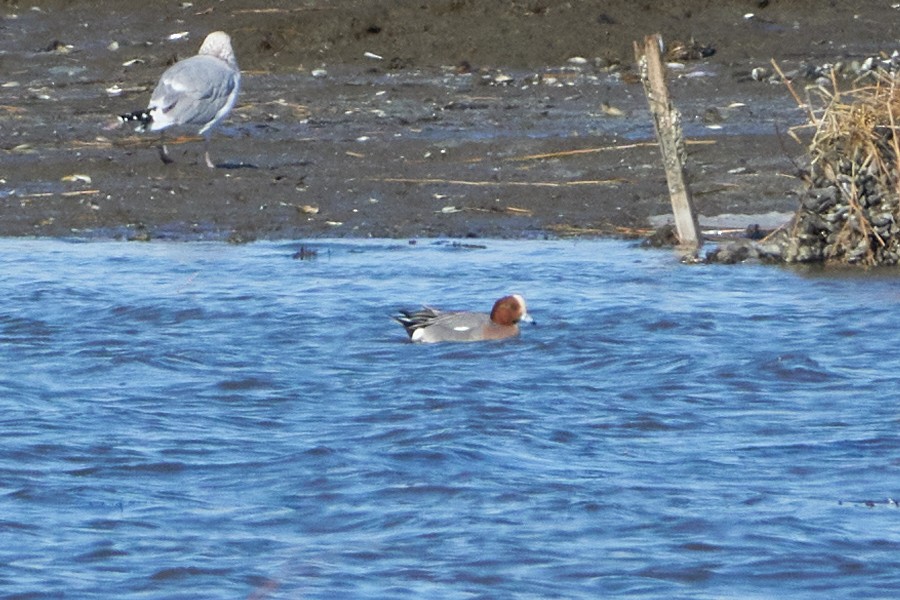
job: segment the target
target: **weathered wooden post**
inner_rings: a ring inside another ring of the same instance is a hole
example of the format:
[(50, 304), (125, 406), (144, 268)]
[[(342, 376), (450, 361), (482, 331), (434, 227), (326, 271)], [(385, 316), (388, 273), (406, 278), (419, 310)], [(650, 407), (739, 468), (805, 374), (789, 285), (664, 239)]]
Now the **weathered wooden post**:
[(662, 40), (658, 33), (645, 38), (643, 50), (636, 41), (634, 47), (643, 85), (653, 119), (665, 170), (678, 238), (681, 244), (696, 251), (702, 244), (698, 222), (687, 177), (685, 145), (682, 132), (680, 114), (672, 104), (669, 96), (661, 53)]

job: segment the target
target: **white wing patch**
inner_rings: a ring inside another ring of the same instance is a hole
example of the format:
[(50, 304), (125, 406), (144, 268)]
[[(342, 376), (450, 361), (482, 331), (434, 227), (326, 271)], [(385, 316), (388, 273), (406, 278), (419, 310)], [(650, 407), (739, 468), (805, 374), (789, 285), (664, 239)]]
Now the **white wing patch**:
[(188, 85), (176, 78), (170, 78), (165, 81), (165, 85), (173, 91), (177, 92), (181, 92), (188, 91), (189, 89)]
[(468, 326), (457, 326), (453, 328), (454, 331), (463, 332), (471, 330), (472, 328)]

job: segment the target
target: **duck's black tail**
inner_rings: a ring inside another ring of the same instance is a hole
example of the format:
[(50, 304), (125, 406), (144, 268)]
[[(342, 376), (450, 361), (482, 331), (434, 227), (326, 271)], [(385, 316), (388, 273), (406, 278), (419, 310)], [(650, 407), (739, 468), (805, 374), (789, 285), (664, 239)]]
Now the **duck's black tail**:
[(149, 110), (139, 110), (127, 114), (119, 115), (118, 118), (120, 122), (125, 123), (137, 121), (138, 123), (135, 129), (140, 132), (146, 131), (146, 130), (152, 121), (152, 116)]
[(415, 330), (425, 326), (439, 315), (439, 311), (429, 307), (422, 307), (421, 309), (409, 310), (399, 310), (397, 314), (391, 317), (401, 324), (406, 330), (411, 337)]

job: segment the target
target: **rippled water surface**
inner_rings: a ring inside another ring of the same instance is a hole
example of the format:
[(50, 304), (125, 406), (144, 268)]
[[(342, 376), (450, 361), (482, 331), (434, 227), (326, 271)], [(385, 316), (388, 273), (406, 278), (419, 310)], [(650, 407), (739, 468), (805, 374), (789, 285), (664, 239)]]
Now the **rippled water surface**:
[[(0, 240), (0, 420), (0, 595), (33, 598), (775, 598), (888, 598), (900, 595), (900, 465), (900, 278), (877, 273), (862, 276), (811, 274), (760, 266), (683, 266), (667, 251), (646, 251), (618, 241), (488, 242), (469, 249), (446, 243), (316, 241), (314, 260), (293, 260), (299, 242), (248, 245)], [(511, 341), (466, 345), (413, 346), (389, 316), (395, 309), (425, 303), (447, 308), (487, 309), (495, 298), (513, 290), (523, 293), (538, 324)]]

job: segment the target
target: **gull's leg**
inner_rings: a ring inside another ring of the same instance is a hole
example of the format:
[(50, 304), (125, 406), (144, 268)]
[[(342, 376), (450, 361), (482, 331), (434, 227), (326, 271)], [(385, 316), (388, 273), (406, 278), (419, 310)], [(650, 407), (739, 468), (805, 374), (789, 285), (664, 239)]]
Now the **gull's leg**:
[(175, 161), (169, 156), (165, 143), (164, 132), (161, 132), (160, 136), (160, 140), (159, 151), (160, 158), (164, 164), (170, 164)]
[(210, 158), (208, 149), (209, 145), (209, 135), (204, 135), (204, 152), (206, 164), (210, 169), (215, 169), (216, 165), (212, 162)]

